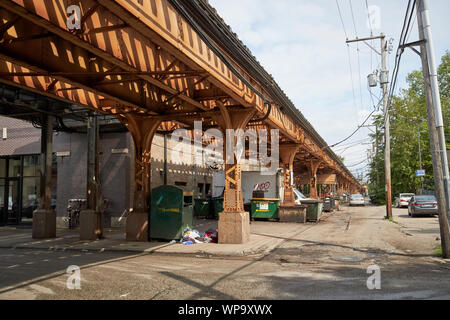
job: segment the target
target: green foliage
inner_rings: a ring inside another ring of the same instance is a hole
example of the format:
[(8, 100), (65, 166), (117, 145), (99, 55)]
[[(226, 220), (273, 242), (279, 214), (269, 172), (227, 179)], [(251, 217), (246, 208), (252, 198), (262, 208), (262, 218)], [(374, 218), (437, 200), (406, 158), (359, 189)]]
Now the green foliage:
[[(416, 177), (416, 170), (420, 169), (419, 160), (419, 139), (422, 158), (422, 167), (426, 172), (424, 179), (424, 189), (434, 190), (432, 159), (428, 131), (427, 112), (425, 96), (423, 75), (421, 71), (413, 71), (408, 75), (407, 80), (408, 87), (400, 92), (399, 96), (394, 97), (392, 103), (390, 111), (391, 119), (391, 160), (392, 192), (393, 198), (402, 192), (417, 192), (420, 188), (420, 178)], [(384, 120), (383, 115), (376, 115), (373, 119), (380, 129), (378, 136), (373, 133), (372, 138), (378, 150), (378, 155), (374, 157), (370, 167), (369, 180), (369, 192), (376, 195), (375, 202), (382, 205), (385, 201), (384, 152)], [(441, 94), (441, 100), (444, 118), (448, 150), (450, 148), (450, 54), (448, 51), (443, 57), (438, 71)]]
[(433, 253), (435, 255), (441, 257), (443, 257), (443, 254), (442, 245), (439, 245), (435, 247)]

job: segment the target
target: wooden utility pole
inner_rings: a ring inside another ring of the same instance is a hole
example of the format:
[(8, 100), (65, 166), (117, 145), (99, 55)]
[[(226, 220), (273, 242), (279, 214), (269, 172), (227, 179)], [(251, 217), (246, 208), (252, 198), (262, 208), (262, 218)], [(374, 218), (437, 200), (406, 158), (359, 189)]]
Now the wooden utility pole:
[(437, 80), (437, 75), (436, 66), (434, 62), (434, 52), (428, 13), (427, 0), (419, 0), (417, 3), (417, 14), (420, 42), (420, 53), (424, 78), (425, 92), (427, 107), (429, 134), (432, 156), (436, 197), (438, 201), (441, 239), (443, 258), (450, 258), (450, 227), (449, 223), (450, 217), (449, 206), (450, 202), (448, 196), (448, 166), (445, 143), (445, 137), (443, 133), (443, 127), (442, 112), (440, 104), (439, 90)]
[[(378, 54), (381, 55), (381, 59), (382, 67), (380, 78), (380, 83), (383, 93), (383, 109), (385, 117), (385, 177), (386, 211), (386, 218), (392, 218), (392, 205), (391, 182), (391, 173), (390, 150), (390, 118), (388, 104), (388, 73), (386, 61), (387, 44), (386, 41), (385, 36), (382, 32), (379, 36), (364, 38), (358, 38), (354, 40), (346, 40), (347, 43), (362, 41)], [(374, 39), (381, 39), (381, 52), (379, 52), (371, 46), (365, 41), (369, 40), (373, 40)]]
[[(385, 167), (386, 199), (386, 218), (392, 218), (392, 203), (391, 180), (391, 172), (390, 149), (390, 118), (388, 102), (388, 82), (383, 80), (381, 84), (383, 92), (383, 109), (385, 116)], [(384, 35), (381, 39), (382, 72), (387, 72), (386, 59), (386, 53), (387, 49)]]
[[(418, 143), (419, 161), (419, 168), (422, 172), (423, 169), (422, 160), (421, 143), (421, 139), (420, 134), (421, 134), (420, 127), (418, 127)], [(423, 176), (420, 176), (420, 193), (423, 193), (423, 180), (424, 180)]]

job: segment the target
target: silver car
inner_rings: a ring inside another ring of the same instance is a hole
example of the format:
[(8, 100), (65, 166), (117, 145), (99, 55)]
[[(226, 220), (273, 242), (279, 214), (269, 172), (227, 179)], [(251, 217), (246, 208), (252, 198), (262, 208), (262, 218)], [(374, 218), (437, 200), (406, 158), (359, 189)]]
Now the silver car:
[(434, 215), (438, 214), (438, 206), (437, 199), (432, 195), (417, 195), (412, 197), (409, 203), (408, 210), (408, 214), (413, 217), (416, 215)]
[(349, 205), (352, 206), (358, 205), (363, 206), (365, 206), (365, 198), (360, 194), (354, 194), (349, 197)]
[(404, 207), (408, 207), (410, 199), (416, 195), (412, 193), (402, 193), (398, 196), (400, 197), (396, 197), (395, 202), (395, 206), (398, 208)]

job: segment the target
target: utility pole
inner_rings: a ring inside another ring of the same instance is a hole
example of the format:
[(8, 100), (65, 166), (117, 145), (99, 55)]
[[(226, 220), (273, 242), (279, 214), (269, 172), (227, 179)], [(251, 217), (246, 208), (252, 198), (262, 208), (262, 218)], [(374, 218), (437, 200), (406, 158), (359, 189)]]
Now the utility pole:
[[(388, 73), (386, 61), (387, 44), (384, 33), (381, 33), (380, 36), (376, 36), (365, 38), (357, 38), (354, 40), (346, 40), (347, 43), (363, 41), (363, 42), (378, 54), (381, 55), (381, 59), (382, 67), (380, 78), (380, 83), (383, 93), (383, 109), (385, 117), (385, 181), (386, 203), (386, 218), (392, 218), (392, 206), (391, 183), (391, 174), (390, 151), (390, 120), (388, 104)], [(374, 39), (381, 39), (381, 52), (379, 52), (365, 41), (369, 40), (373, 40)]]
[[(421, 140), (420, 133), (421, 135), (420, 127), (418, 127), (418, 144), (419, 162), (419, 169), (422, 170), (423, 170), (422, 161), (421, 144)], [(421, 186), (420, 189), (420, 193), (423, 193), (423, 176), (420, 177), (420, 182)]]
[[(392, 218), (392, 206), (391, 183), (391, 172), (390, 149), (390, 118), (388, 102), (388, 81), (380, 81), (381, 83), (383, 94), (383, 109), (385, 116), (385, 171), (386, 193), (386, 218)], [(386, 60), (386, 50), (387, 52), (386, 41), (384, 35), (381, 39), (381, 44), (382, 66), (381, 77), (382, 79), (383, 73), (387, 73)]]
[(429, 19), (427, 0), (419, 0), (417, 3), (417, 15), (420, 41), (409, 45), (407, 43), (404, 47), (420, 44), (420, 53), (424, 78), (427, 108), (430, 142), (432, 153), (433, 167), (436, 197), (438, 201), (439, 211), (439, 218), (443, 258), (450, 258), (450, 211), (449, 207), (450, 203), (449, 194), (449, 173), (442, 114), (440, 99), (434, 50)]

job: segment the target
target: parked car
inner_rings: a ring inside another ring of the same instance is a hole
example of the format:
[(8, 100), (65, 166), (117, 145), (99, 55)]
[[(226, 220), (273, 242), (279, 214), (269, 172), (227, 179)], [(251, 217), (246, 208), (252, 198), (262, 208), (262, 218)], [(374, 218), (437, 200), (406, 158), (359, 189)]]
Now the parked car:
[(397, 208), (408, 207), (410, 199), (416, 195), (412, 193), (402, 193), (397, 197), (395, 199), (395, 205)]
[(408, 209), (408, 213), (412, 218), (416, 215), (430, 215), (432, 216), (438, 214), (438, 205), (436, 197), (432, 195), (417, 195), (412, 197), (409, 203)]
[(349, 205), (351, 206), (360, 205), (365, 206), (366, 202), (364, 197), (360, 194), (354, 194), (350, 196), (349, 201)]

